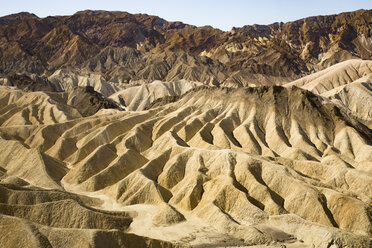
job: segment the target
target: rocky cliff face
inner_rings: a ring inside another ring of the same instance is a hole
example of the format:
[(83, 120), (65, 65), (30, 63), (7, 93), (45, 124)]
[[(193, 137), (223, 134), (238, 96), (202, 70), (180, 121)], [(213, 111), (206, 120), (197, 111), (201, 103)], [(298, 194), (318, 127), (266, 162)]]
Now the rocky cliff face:
[[(28, 13), (21, 13), (0, 18), (0, 72), (49, 73), (57, 69), (74, 66), (74, 70), (93, 71), (115, 81), (125, 82), (137, 80), (170, 80), (169, 71), (173, 69), (184, 74), (189, 74), (186, 79), (208, 83), (243, 86), (248, 80), (251, 84), (258, 78), (265, 84), (286, 82), (345, 60), (353, 58), (371, 59), (372, 43), (371, 32), (372, 10), (360, 10), (336, 15), (311, 17), (287, 23), (276, 23), (269, 25), (257, 25), (234, 28), (228, 33), (208, 26), (197, 27), (178, 22), (168, 22), (158, 17), (141, 14), (133, 15), (125, 12), (83, 11), (70, 16), (63, 16), (40, 18)], [(172, 57), (185, 57), (185, 60), (172, 63), (178, 59)], [(122, 59), (120, 64), (116, 59)], [(115, 57), (116, 52), (121, 55)], [(219, 68), (215, 72), (212, 68)]]

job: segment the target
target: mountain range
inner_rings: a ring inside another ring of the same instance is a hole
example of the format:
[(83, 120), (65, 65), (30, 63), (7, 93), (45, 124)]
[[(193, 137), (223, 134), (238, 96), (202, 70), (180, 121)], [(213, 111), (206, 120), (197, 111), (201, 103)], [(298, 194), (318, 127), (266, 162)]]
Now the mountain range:
[(26, 12), (0, 17), (0, 246), (5, 247), (209, 247), (372, 248), (372, 10), (360, 10), (336, 15), (309, 17), (294, 22), (244, 26), (227, 32), (209, 26), (199, 27), (143, 14), (87, 10), (68, 16), (50, 16), (42, 18)]
[(83, 74), (94, 73), (102, 75), (106, 80), (125, 83), (141, 80), (148, 82), (159, 80), (167, 81), (182, 79), (210, 84), (244, 86), (251, 84), (280, 84), (326, 68), (332, 65), (352, 58), (371, 59), (371, 10), (361, 10), (337, 15), (311, 17), (292, 22), (267, 25), (256, 25), (233, 28), (229, 33), (208, 26), (198, 27), (177, 22), (168, 22), (158, 17), (141, 14), (130, 14), (125, 12), (83, 11), (70, 16), (60, 16), (41, 18), (29, 13), (20, 13), (0, 18), (0, 72), (6, 74), (11, 72), (22, 73), (35, 73), (39, 75), (49, 75), (59, 69), (68, 69), (72, 73)]

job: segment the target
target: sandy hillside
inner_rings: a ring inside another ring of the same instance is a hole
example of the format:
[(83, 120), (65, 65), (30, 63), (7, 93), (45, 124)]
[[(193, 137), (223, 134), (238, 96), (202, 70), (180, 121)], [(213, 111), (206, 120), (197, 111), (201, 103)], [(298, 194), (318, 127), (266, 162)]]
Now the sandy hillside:
[(177, 21), (168, 21), (156, 16), (115, 11), (87, 10), (70, 15), (41, 17), (25, 12), (0, 17), (0, 247), (61, 248), (67, 247), (88, 248), (124, 247), (137, 248), (187, 247), (324, 248), (372, 248), (372, 8), (332, 15), (308, 17), (286, 23), (278, 22), (268, 25), (247, 25), (226, 31), (208, 26), (197, 27)]
[(353, 115), (362, 122), (371, 128), (372, 126), (372, 60), (348, 60), (321, 71), (284, 85), (287, 87), (297, 86), (311, 91), (331, 100), (341, 108)]
[[(45, 229), (65, 228), (66, 235), (56, 235), (64, 242), (72, 237), (66, 234), (78, 226), (77, 237), (83, 243), (98, 245), (103, 240), (87, 238), (99, 229), (100, 235), (115, 235), (114, 242), (119, 245), (129, 232), (140, 237), (141, 242), (170, 242), (174, 245), (230, 244), (234, 245), (287, 244), (296, 247), (325, 247), (332, 244), (354, 247), (367, 247), (372, 233), (371, 210), (372, 184), (371, 167), (372, 155), (372, 131), (346, 112), (340, 110), (332, 101), (297, 87), (266, 87), (230, 89), (203, 87), (194, 88), (175, 102), (156, 106), (145, 111), (99, 112), (92, 116), (83, 118), (68, 109), (62, 110), (61, 118), (38, 122), (42, 118), (46, 120), (52, 110), (40, 112), (37, 108), (54, 108), (45, 96), (37, 92), (21, 93), (8, 93), (2, 99), (2, 117), (13, 113), (11, 121), (3, 121), (0, 129), (1, 143), (2, 187), (8, 192), (2, 200), (1, 216), (14, 225), (34, 225), (28, 238), (33, 239)], [(81, 210), (76, 210), (79, 217), (87, 221), (87, 225), (68, 216), (56, 219), (52, 214), (77, 208), (88, 209), (85, 216)], [(31, 122), (30, 115), (24, 115), (24, 109), (30, 99), (38, 99), (34, 113), (44, 113)], [(129, 219), (126, 226), (114, 227), (115, 222), (109, 218), (125, 218)], [(43, 242), (56, 243), (55, 236), (43, 235)], [(89, 212), (103, 211), (112, 210), (121, 212), (93, 215)], [(16, 101), (10, 106), (4, 99)], [(22, 197), (27, 193), (36, 197)], [(120, 230), (113, 233), (112, 228)]]

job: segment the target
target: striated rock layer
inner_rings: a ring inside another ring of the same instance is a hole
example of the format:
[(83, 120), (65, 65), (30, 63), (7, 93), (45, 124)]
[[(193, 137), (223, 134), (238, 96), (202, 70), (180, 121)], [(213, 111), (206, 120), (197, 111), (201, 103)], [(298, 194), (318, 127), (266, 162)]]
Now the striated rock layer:
[[(42, 237), (42, 242), (57, 242), (55, 238), (61, 236), (67, 239), (66, 235), (50, 232), (46, 235), (45, 228), (66, 232), (79, 228), (69, 239), (75, 238), (95, 246), (107, 238), (119, 246), (137, 239), (144, 244), (169, 245), (159, 239), (183, 245), (220, 242), (219, 237), (237, 245), (286, 244), (301, 247), (325, 247), (330, 246), (369, 247), (372, 234), (371, 210), (372, 184), (372, 131), (347, 112), (341, 109), (331, 101), (298, 87), (264, 87), (235, 89), (200, 87), (193, 89), (172, 103), (158, 104), (145, 111), (99, 113), (82, 119), (78, 115), (47, 122), (26, 122), (23, 114), (14, 114), (10, 122), (2, 122), (0, 130), (2, 187), (6, 193), (0, 211), (2, 220), (13, 227), (32, 225), (30, 236)], [(10, 108), (2, 99), (3, 114), (20, 111), (17, 107)], [(120, 210), (119, 214), (101, 212), (94, 209)], [(30, 98), (38, 97), (38, 92), (25, 93)], [(183, 234), (170, 234), (170, 227), (174, 228)], [(147, 237), (126, 236), (128, 232)], [(190, 234), (193, 227), (199, 234)], [(64, 217), (66, 210), (70, 215)]]
[(282, 84), (328, 67), (337, 63), (352, 59), (371, 59), (372, 43), (371, 32), (372, 10), (361, 10), (334, 15), (309, 17), (292, 22), (264, 25), (249, 25), (226, 32), (209, 26), (197, 27), (179, 22), (169, 22), (159, 17), (142, 14), (130, 14), (125, 12), (92, 11), (88, 10), (75, 13), (70, 16), (57, 16), (41, 18), (29, 13), (20, 13), (8, 16), (0, 17), (0, 73), (7, 74), (15, 73), (44, 75), (49, 76), (62, 69), (79, 76), (86, 76), (94, 73), (109, 81), (125, 83), (141, 80), (151, 82), (155, 80), (174, 81), (182, 79), (209, 84), (223, 84), (227, 86), (242, 86), (268, 84)]
[(156, 16), (103, 11), (82, 11), (70, 16), (38, 17), (27, 12), (0, 17), (0, 247), (284, 247), (293, 248), (336, 247), (363, 248), (372, 247), (372, 67), (371, 10), (359, 10), (335, 15), (311, 17), (292, 22), (247, 26), (226, 32), (208, 26), (197, 27), (178, 22), (168, 22)]

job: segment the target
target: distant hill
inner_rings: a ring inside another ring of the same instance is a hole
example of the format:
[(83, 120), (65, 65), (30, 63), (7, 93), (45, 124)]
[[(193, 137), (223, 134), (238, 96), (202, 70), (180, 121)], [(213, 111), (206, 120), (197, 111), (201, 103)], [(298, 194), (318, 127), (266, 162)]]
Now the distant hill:
[(0, 18), (0, 72), (6, 74), (10, 72), (48, 74), (62, 68), (69, 68), (76, 73), (85, 73), (93, 71), (104, 76), (108, 80), (123, 82), (142, 80), (149, 82), (156, 80), (166, 81), (183, 79), (211, 84), (220, 84), (242, 86), (249, 84), (280, 84), (320, 70), (332, 65), (353, 58), (372, 59), (372, 10), (361, 10), (334, 15), (310, 17), (292, 22), (267, 25), (256, 25), (233, 28), (229, 33), (209, 26), (197, 27), (179, 22), (169, 22), (159, 17), (142, 14), (130, 14), (125, 12), (92, 11), (88, 10), (79, 12), (71, 16), (60, 16), (41, 18), (29, 13), (20, 13)]

